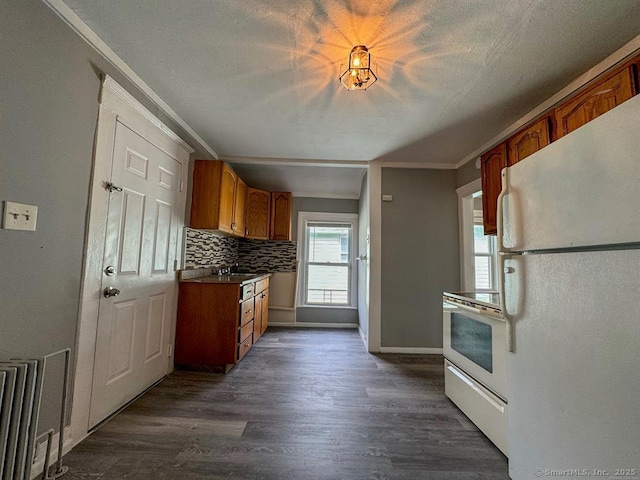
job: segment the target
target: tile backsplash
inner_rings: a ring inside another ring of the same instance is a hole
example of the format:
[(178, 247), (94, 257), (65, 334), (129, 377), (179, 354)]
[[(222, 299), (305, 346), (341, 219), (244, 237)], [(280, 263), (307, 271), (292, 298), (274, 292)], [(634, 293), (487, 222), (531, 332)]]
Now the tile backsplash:
[(297, 242), (286, 241), (240, 240), (214, 232), (186, 228), (185, 257), (184, 269), (209, 268), (221, 268), (231, 266), (238, 262), (240, 270), (255, 272), (291, 272), (296, 271), (297, 263), (296, 258)]
[(296, 271), (297, 263), (296, 258), (297, 246), (297, 242), (289, 241), (240, 240), (239, 245), (238, 259), (240, 270), (255, 272), (292, 272)]
[(184, 269), (189, 269), (210, 267), (219, 268), (230, 266), (238, 262), (238, 239), (222, 235), (214, 232), (198, 230), (186, 228), (185, 259)]

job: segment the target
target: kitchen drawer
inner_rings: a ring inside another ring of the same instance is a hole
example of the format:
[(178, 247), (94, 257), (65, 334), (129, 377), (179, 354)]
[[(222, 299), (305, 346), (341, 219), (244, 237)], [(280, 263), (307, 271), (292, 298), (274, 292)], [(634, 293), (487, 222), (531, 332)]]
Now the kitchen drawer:
[(265, 279), (259, 281), (255, 283), (256, 287), (255, 288), (255, 293), (257, 294), (263, 291), (269, 287), (269, 278), (265, 278)]
[(456, 366), (445, 359), (445, 393), (462, 411), (504, 454), (508, 456), (507, 445), (507, 404), (501, 399), (470, 377)]
[(240, 325), (243, 326), (254, 318), (254, 299), (253, 297), (241, 303), (241, 320)]
[(242, 300), (246, 300), (253, 297), (255, 294), (255, 282), (242, 286)]
[(238, 347), (238, 360), (242, 359), (247, 352), (248, 352), (252, 345), (252, 335), (251, 335), (245, 339)]
[(239, 342), (243, 342), (253, 333), (254, 325), (253, 321), (249, 321), (249, 322), (242, 326), (239, 331), (240, 333)]

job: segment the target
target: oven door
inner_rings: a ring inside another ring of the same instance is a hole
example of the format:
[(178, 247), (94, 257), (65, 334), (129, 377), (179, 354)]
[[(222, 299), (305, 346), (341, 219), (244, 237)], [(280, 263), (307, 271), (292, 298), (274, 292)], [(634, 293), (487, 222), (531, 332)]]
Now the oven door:
[(469, 307), (445, 303), (443, 309), (443, 351), (446, 358), (502, 398), (507, 400), (506, 375), (507, 349), (506, 344), (506, 324), (503, 319), (480, 313)]

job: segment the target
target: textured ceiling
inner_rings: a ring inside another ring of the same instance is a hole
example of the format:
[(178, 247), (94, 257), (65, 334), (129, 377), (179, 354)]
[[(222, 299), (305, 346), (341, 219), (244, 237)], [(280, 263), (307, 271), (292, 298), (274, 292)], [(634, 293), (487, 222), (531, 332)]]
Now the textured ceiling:
[[(640, 33), (640, 0), (241, 0), (63, 0), (92, 29), (223, 158), (302, 159), (342, 161), (383, 159), (390, 162), (417, 162), (455, 165), (520, 117)], [(368, 45), (380, 80), (367, 91), (347, 92), (338, 80), (341, 67), (354, 44)]]

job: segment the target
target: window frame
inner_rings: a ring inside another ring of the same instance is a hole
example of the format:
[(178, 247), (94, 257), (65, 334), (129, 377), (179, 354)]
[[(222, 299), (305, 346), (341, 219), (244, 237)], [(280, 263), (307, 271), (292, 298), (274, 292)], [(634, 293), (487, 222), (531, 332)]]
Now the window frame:
[[(297, 306), (307, 308), (330, 308), (357, 309), (358, 294), (357, 289), (356, 249), (358, 244), (358, 214), (352, 213), (306, 212), (300, 211), (298, 215), (297, 239), (298, 247), (298, 285)], [(349, 257), (347, 264), (348, 268), (349, 281), (348, 302), (344, 304), (329, 304), (307, 303), (307, 288), (308, 268), (309, 264), (317, 264), (317, 262), (308, 262), (308, 248), (307, 223), (321, 223), (334, 224), (339, 223), (350, 224), (351, 228), (348, 251)]]
[[(459, 230), (460, 246), (460, 283), (461, 291), (466, 292), (476, 291), (475, 278), (475, 261), (474, 236), (473, 227), (475, 223), (474, 214), (474, 198), (482, 193), (482, 186), (481, 179), (479, 178), (471, 182), (456, 189), (458, 197)], [(494, 288), (480, 291), (495, 292), (499, 291), (497, 272), (497, 258), (496, 245), (494, 244), (494, 255), (492, 264), (491, 264), (494, 275), (492, 285)], [(491, 235), (493, 243), (495, 242), (495, 237)]]
[[(497, 252), (496, 237), (493, 235), (488, 235), (487, 242), (489, 249), (489, 253), (479, 253), (475, 251), (475, 243), (474, 238), (472, 239), (473, 259), (473, 267), (474, 291), (483, 292), (494, 292), (498, 291), (497, 262)], [(489, 259), (489, 277), (491, 286), (488, 288), (479, 288), (476, 282), (476, 257), (485, 257)], [(478, 217), (477, 211), (474, 211), (474, 222), (473, 227), (478, 226), (483, 227), (482, 211)]]

